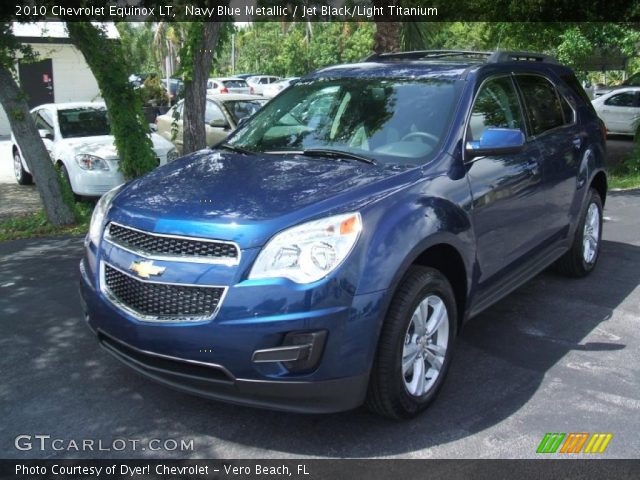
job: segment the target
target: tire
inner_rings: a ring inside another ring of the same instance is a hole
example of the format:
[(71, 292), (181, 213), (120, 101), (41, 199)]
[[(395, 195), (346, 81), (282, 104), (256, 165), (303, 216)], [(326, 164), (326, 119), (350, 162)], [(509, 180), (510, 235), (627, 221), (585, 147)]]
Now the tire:
[(602, 233), (602, 222), (603, 214), (602, 201), (599, 195), (594, 189), (590, 189), (588, 197), (588, 201), (580, 219), (571, 248), (557, 261), (555, 266), (557, 271), (562, 274), (571, 277), (583, 277), (589, 274), (594, 269), (598, 259), (601, 245)]
[(29, 185), (33, 183), (33, 179), (31, 174), (30, 174), (24, 169), (19, 152), (16, 149), (13, 153), (14, 173), (16, 180), (19, 185)]
[[(374, 413), (395, 419), (412, 418), (428, 407), (436, 396), (444, 380), (450, 363), (457, 326), (457, 311), (454, 293), (448, 281), (437, 269), (419, 266), (412, 266), (403, 280), (393, 298), (381, 331), (378, 347), (372, 370), (365, 404)], [(425, 319), (423, 331), (416, 327), (421, 324), (420, 317)], [(440, 327), (428, 326), (440, 318)], [(439, 363), (440, 369), (434, 368)], [(432, 329), (432, 335), (427, 334)]]
[(65, 165), (61, 162), (57, 165), (59, 165), (59, 169), (60, 175), (61, 177), (68, 187), (70, 192), (73, 194), (73, 200), (77, 202), (81, 200), (81, 196), (78, 195), (73, 192), (72, 186), (71, 184), (69, 175)]

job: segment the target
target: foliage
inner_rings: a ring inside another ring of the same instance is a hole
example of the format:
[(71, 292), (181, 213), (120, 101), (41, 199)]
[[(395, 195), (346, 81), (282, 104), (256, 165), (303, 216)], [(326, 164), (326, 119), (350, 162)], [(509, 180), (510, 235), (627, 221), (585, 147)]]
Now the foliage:
[(115, 144), (120, 159), (119, 167), (126, 179), (132, 179), (153, 170), (156, 165), (156, 159), (148, 127), (143, 116), (140, 96), (134, 91), (128, 80), (129, 73), (122, 48), (118, 42), (113, 42), (108, 39), (103, 29), (86, 22), (67, 22), (67, 27), (72, 41), (83, 54), (97, 81), (109, 113), (111, 122), (111, 132), (115, 138)]
[(154, 25), (150, 23), (116, 22), (116, 27), (120, 37), (120, 43), (122, 48), (125, 53), (124, 56), (128, 69), (129, 73), (160, 73), (159, 64), (154, 56)]
[(142, 97), (144, 103), (148, 105), (154, 105), (154, 106), (167, 104), (169, 98), (166, 90), (160, 80), (159, 76), (149, 76), (144, 80), (143, 86), (140, 90)]
[(20, 216), (6, 220), (0, 222), (0, 242), (19, 239), (55, 235), (77, 235), (84, 234), (88, 231), (90, 218), (90, 214), (73, 226), (68, 226), (56, 227), (49, 223), (44, 212), (41, 210), (31, 214)]
[(236, 59), (235, 73), (231, 71), (231, 44), (229, 39), (222, 45), (217, 55), (213, 70), (214, 75), (227, 75), (241, 72), (270, 74), (285, 77), (302, 75), (318, 68), (338, 63), (359, 61), (371, 53), (375, 26), (369, 22), (315, 22), (310, 26), (304, 23), (257, 22), (246, 27), (237, 29), (235, 33)]
[(0, 22), (0, 64), (14, 73), (18, 57), (23, 61), (32, 61), (36, 59), (36, 57), (31, 46), (23, 44), (17, 40), (13, 34), (11, 22)]

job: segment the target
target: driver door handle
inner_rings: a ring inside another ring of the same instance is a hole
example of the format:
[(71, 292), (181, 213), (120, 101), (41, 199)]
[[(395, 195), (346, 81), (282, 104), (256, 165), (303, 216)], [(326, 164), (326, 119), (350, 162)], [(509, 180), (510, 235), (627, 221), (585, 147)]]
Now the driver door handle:
[(572, 139), (572, 142), (575, 148), (579, 150), (582, 144), (582, 138), (579, 136), (577, 136)]

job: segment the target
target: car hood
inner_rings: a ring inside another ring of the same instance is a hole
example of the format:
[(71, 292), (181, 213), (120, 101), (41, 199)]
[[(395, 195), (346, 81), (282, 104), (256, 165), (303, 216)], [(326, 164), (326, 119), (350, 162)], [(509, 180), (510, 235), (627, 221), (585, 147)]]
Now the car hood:
[[(57, 146), (67, 151), (71, 150), (76, 154), (84, 153), (93, 155), (107, 159), (114, 159), (119, 157), (115, 145), (115, 138), (111, 135), (98, 136), (74, 138), (69, 138), (60, 140)], [(154, 151), (160, 156), (164, 155), (173, 148), (172, 144), (157, 134), (153, 133), (150, 136), (153, 143)]]
[(181, 235), (190, 235), (236, 241), (243, 249), (261, 246), (277, 231), (319, 216), (355, 210), (411, 181), (418, 174), (415, 169), (374, 166), (354, 161), (337, 161), (332, 159), (269, 155), (253, 155), (222, 151), (203, 150), (178, 160), (132, 182), (116, 196), (110, 214), (111, 219), (148, 231)]

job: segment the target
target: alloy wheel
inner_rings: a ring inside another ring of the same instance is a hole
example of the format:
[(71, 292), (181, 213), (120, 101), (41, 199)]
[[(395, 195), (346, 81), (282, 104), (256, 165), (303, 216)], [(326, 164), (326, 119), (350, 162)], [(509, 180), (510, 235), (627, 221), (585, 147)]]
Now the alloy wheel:
[(402, 371), (404, 384), (408, 393), (419, 398), (429, 392), (439, 376), (443, 366), (448, 345), (449, 335), (449, 322), (447, 309), (443, 300), (438, 295), (429, 295), (419, 303), (413, 314), (405, 335), (402, 357)]

